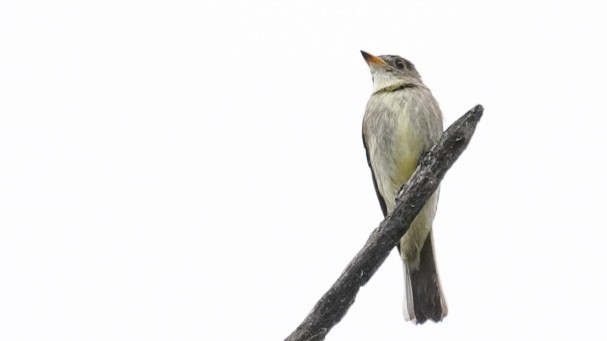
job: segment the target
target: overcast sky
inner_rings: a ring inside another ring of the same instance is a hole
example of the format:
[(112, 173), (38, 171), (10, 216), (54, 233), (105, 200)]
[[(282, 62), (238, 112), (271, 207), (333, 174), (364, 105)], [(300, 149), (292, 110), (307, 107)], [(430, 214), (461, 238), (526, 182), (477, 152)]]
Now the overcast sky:
[(301, 321), (382, 219), (361, 140), (362, 117), (371, 89), (371, 77), (359, 49), (375, 54), (399, 54), (413, 62), (441, 105), (447, 126), (478, 103), (486, 111), (467, 150), (444, 178), (434, 230), (438, 267), (450, 311), (443, 323), (415, 326), (402, 318), (403, 274), (395, 251), (358, 295), (346, 318), (329, 333), (327, 340), (534, 340), (600, 338), (604, 334), (607, 279), (606, 212), (607, 169), (605, 12), (597, 2), (371, 1), (25, 1), (0, 0), (0, 340), (280, 340), (287, 336)]

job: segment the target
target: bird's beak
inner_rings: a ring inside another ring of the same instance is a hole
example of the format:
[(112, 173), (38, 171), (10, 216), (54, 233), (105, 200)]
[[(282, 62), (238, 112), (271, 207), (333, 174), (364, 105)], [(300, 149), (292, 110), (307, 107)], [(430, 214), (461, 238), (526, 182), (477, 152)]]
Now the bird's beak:
[(361, 53), (363, 57), (369, 66), (381, 66), (386, 65), (386, 62), (385, 62), (381, 59), (380, 58), (361, 50)]

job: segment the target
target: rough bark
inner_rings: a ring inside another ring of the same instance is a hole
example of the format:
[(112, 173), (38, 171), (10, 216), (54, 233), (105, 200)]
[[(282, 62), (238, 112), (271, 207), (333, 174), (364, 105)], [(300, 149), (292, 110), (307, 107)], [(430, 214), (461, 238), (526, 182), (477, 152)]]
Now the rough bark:
[(425, 203), (438, 187), (447, 171), (466, 148), (483, 113), (482, 105), (477, 105), (450, 126), (443, 134), (441, 138), (426, 155), (422, 158), (418, 167), (408, 182), (401, 189), (396, 200), (396, 205), (392, 213), (386, 217), (372, 233), (363, 247), (350, 262), (331, 288), (324, 294), (301, 324), (284, 340), (289, 341), (322, 341), (331, 329), (335, 325), (343, 318), (354, 301), (359, 289), (367, 283), (404, 234)]

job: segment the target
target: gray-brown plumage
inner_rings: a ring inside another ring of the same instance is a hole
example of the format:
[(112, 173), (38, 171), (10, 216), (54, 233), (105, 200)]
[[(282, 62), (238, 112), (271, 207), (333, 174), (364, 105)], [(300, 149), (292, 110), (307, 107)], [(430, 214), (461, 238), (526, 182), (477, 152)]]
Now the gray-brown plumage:
[[(442, 134), (442, 114), (436, 101), (429, 90), (423, 83), (419, 74), (411, 62), (399, 56), (386, 55), (377, 57), (361, 51), (370, 68), (373, 80), (373, 92), (368, 102), (363, 120), (363, 141), (377, 196), (384, 216), (388, 215), (393, 209), (399, 189), (408, 181), (418, 164), (421, 155), (429, 150)], [(427, 320), (440, 321), (448, 312), (436, 269), (432, 237), (432, 224), (436, 211), (438, 196), (438, 189), (423, 208), (401, 240), (398, 248), (403, 261), (405, 278), (405, 318), (416, 323), (423, 323)]]

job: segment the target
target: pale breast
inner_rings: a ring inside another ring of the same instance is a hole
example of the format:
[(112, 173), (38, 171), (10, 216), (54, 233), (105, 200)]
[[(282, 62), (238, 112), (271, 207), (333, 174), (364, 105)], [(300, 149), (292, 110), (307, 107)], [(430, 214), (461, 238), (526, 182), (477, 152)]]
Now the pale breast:
[(429, 92), (426, 93), (417, 89), (408, 89), (403, 91), (375, 94), (369, 100), (363, 122), (363, 130), (369, 151), (370, 162), (374, 172), (379, 190), (386, 202), (387, 207), (390, 212), (394, 205), (394, 200), (401, 186), (406, 183), (416, 168), (421, 154), (428, 150), (439, 137), (442, 132), (442, 120), (438, 106)]

